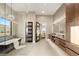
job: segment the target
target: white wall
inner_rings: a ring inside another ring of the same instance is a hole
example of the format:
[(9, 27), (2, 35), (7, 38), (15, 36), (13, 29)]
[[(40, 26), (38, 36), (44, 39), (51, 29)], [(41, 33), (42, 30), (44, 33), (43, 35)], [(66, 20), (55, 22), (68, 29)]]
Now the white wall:
[(18, 22), (17, 27), (17, 36), (21, 38), (22, 38), (22, 43), (25, 43), (25, 25), (26, 15), (23, 13), (18, 13), (18, 17), (17, 24)]
[(54, 21), (58, 20), (58, 19), (66, 17), (65, 16), (65, 5), (63, 4), (56, 12), (53, 16)]
[(0, 17), (4, 17), (4, 4), (0, 4)]

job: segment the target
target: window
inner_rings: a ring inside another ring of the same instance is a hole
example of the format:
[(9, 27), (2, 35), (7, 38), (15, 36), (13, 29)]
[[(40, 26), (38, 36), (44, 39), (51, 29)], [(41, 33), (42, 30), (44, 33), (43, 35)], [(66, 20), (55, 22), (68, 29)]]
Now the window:
[(70, 39), (71, 37), (71, 42), (75, 44), (79, 45), (79, 26), (72, 26), (71, 29), (71, 36)]
[(3, 36), (9, 35), (7, 36), (11, 35), (11, 21), (8, 20), (8, 19), (1, 17), (0, 18), (0, 37)]

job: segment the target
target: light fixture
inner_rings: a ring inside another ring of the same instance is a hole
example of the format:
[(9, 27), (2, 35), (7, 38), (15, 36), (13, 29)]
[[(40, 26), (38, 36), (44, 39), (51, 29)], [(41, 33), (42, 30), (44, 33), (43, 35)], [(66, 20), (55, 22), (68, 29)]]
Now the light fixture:
[(11, 14), (8, 15), (8, 19), (12, 20), (16, 19), (15, 18), (12, 11), (12, 2), (11, 5)]
[(45, 13), (45, 11), (40, 11), (43, 13)]
[(9, 14), (8, 17), (8, 19), (13, 20), (16, 18), (11, 14)]

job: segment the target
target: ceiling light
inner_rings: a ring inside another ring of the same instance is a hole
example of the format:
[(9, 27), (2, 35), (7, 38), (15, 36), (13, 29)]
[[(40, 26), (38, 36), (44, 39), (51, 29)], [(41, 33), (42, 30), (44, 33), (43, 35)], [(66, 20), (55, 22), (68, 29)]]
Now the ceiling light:
[(42, 13), (45, 13), (45, 11), (42, 11)]

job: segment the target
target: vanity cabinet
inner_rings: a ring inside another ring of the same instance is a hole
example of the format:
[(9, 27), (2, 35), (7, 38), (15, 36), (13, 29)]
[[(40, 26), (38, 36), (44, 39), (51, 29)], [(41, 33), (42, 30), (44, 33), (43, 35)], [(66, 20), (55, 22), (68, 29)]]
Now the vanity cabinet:
[[(79, 45), (77, 45), (68, 41), (63, 39), (56, 36), (53, 37), (55, 38), (51, 38), (51, 41), (54, 43), (64, 51), (69, 55), (72, 56), (78, 56), (79, 54)], [(53, 40), (54, 40), (54, 41), (53, 42)]]
[(67, 54), (69, 54), (71, 56), (78, 56), (79, 54), (79, 46), (75, 44), (67, 42), (66, 43), (66, 50)]
[(65, 48), (65, 46), (66, 44), (64, 39), (60, 39), (59, 42), (60, 48), (61, 48), (65, 51), (66, 46)]
[(65, 51), (65, 40), (57, 37), (55, 39), (55, 44)]
[(58, 38), (54, 38), (55, 42), (55, 44), (59, 46), (59, 39)]
[(8, 45), (0, 45), (0, 53), (7, 53), (13, 50), (14, 48), (13, 43), (12, 43)]
[(50, 40), (63, 50), (65, 51), (66, 45), (66, 40), (63, 39), (65, 38), (60, 38), (56, 36), (50, 34), (49, 37), (52, 37), (48, 39), (50, 39)]

